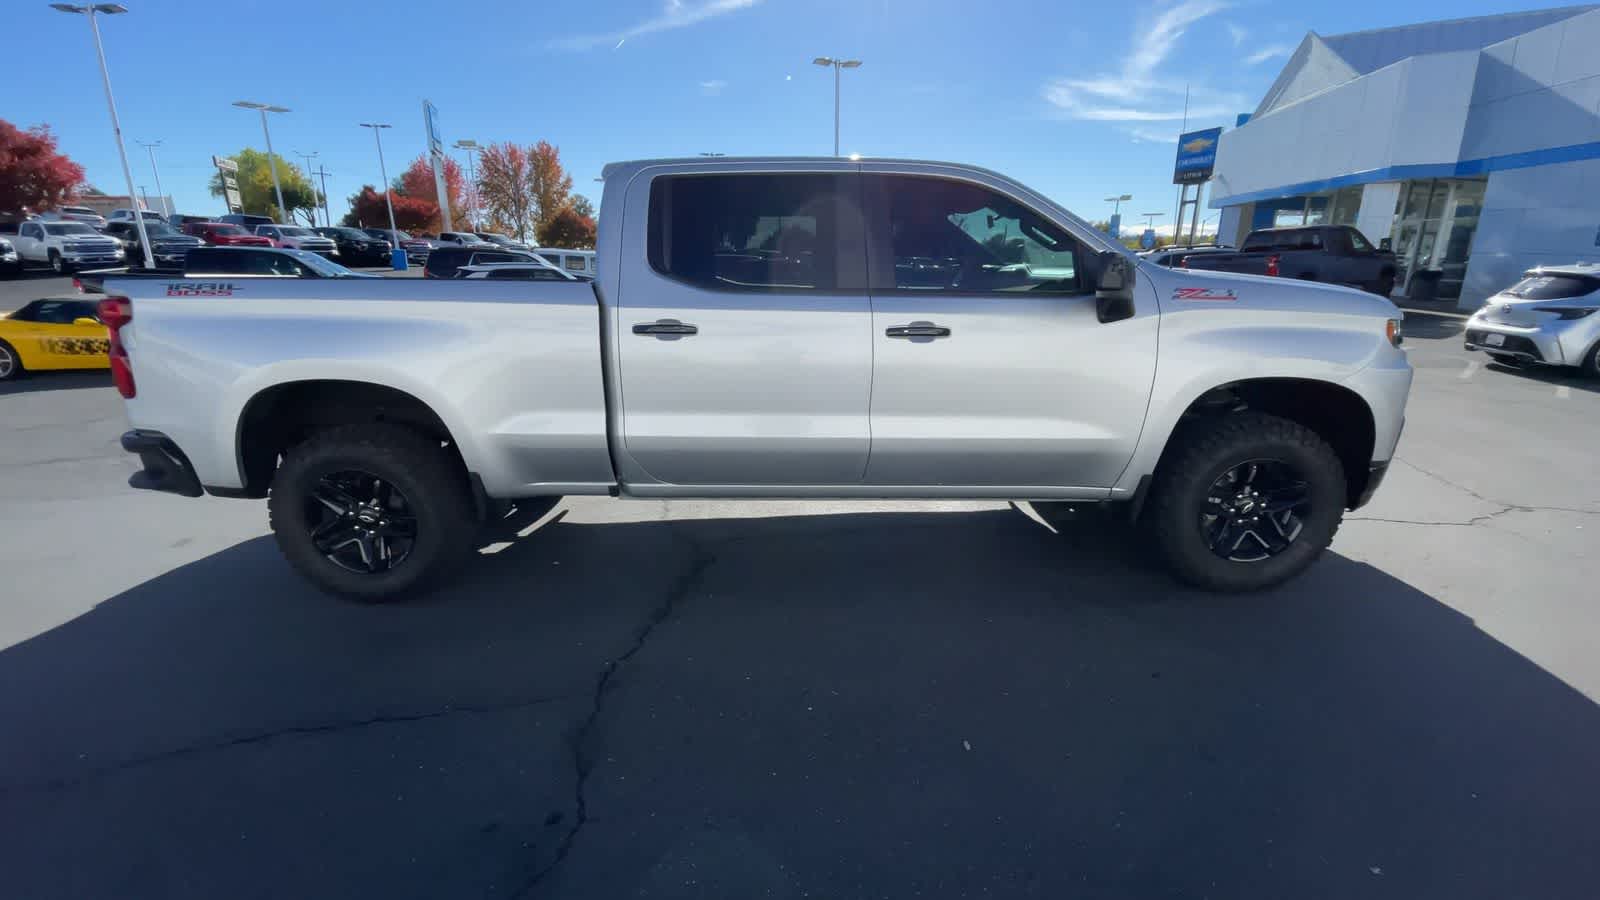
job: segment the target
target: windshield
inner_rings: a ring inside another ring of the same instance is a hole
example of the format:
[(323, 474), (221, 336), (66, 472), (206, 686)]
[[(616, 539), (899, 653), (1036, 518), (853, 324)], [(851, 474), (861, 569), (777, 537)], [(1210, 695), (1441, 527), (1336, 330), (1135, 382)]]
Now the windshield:
[(49, 235), (97, 235), (97, 231), (86, 224), (78, 223), (64, 223), (62, 224), (50, 224), (43, 226)]
[(357, 273), (341, 265), (332, 262), (317, 254), (296, 249), (284, 251), (301, 263), (305, 265), (324, 277), (363, 277)]
[(307, 228), (291, 227), (280, 227), (280, 233), (285, 236), (299, 237), (318, 236)]

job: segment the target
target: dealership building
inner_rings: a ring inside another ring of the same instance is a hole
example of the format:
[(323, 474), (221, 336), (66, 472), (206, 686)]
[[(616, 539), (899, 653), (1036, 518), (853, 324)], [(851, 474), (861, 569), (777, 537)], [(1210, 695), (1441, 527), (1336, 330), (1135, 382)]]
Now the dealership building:
[(1220, 136), (1208, 205), (1219, 210), (1219, 240), (1236, 244), (1253, 228), (1310, 224), (1350, 224), (1397, 255), (1396, 294), (1456, 301), (1461, 309), (1474, 309), (1533, 265), (1600, 261), (1600, 6), (1582, 6), (1446, 21), (1330, 36), (1307, 33), (1249, 120)]

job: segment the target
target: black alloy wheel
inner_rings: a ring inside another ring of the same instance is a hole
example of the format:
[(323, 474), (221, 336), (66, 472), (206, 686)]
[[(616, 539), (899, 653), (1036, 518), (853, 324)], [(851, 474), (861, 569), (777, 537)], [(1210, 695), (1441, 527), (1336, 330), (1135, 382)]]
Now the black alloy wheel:
[(418, 534), (417, 520), (404, 494), (396, 487), (373, 473), (357, 470), (344, 470), (325, 475), (318, 479), (305, 500), (305, 518), (312, 542), (327, 560), (350, 572), (369, 574), (385, 572), (404, 562), (415, 545)]
[(1243, 462), (1229, 469), (1212, 483), (1201, 511), (1199, 526), (1208, 547), (1217, 556), (1235, 562), (1260, 562), (1282, 553), (1299, 537), (1304, 528), (1304, 518), (1310, 514), (1311, 497), (1308, 482), (1289, 464), (1280, 460), (1259, 459)]

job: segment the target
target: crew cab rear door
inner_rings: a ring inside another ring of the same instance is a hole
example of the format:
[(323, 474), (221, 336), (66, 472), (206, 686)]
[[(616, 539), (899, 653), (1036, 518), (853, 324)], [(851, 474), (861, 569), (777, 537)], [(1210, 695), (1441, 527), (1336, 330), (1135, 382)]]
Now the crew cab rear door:
[(872, 452), (865, 479), (871, 485), (940, 485), (953, 494), (1014, 486), (1013, 496), (1095, 496), (1112, 486), (1132, 456), (1139, 437), (1154, 376), (1158, 311), (1147, 281), (1139, 286), (1134, 317), (1100, 322), (1096, 307), (1097, 250), (1013, 194), (1008, 185), (933, 167), (909, 167), (905, 164), (863, 164), (863, 191), (867, 207), (873, 343)]
[(635, 177), (627, 192), (626, 222), (644, 222), (643, 248), (630, 241), (622, 266), (615, 332), (622, 446), (618, 474), (637, 489), (652, 482), (674, 485), (822, 486), (859, 484), (869, 453), (868, 409), (872, 374), (870, 322), (856, 166), (830, 163), (751, 165), (750, 170), (697, 170), (693, 164), (648, 168)]

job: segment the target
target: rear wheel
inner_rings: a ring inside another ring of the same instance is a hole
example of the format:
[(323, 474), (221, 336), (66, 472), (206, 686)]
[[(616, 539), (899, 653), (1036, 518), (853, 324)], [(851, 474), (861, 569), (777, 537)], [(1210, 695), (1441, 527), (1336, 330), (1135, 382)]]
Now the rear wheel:
[(1373, 285), (1372, 292), (1380, 296), (1389, 297), (1393, 292), (1395, 281), (1395, 277), (1392, 272), (1381, 275)]
[(24, 370), (19, 356), (13, 347), (4, 341), (0, 339), (0, 383), (20, 376)]
[(1600, 379), (1600, 341), (1597, 341), (1590, 349), (1586, 355), (1581, 367), (1581, 373), (1590, 378)]
[(1236, 592), (1262, 589), (1282, 582), (1307, 568), (1329, 545), (1341, 521), (1347, 495), (1343, 467), (1336, 453), (1317, 435), (1297, 422), (1247, 411), (1198, 424), (1173, 438), (1182, 443), (1173, 448), (1153, 487), (1147, 521), (1168, 564), (1181, 580), (1209, 590)]
[(466, 478), (455, 458), (436, 441), (405, 427), (376, 424), (339, 427), (325, 431), (290, 449), (275, 477), (269, 499), (269, 522), (281, 551), (293, 567), (324, 591), (366, 603), (393, 600), (426, 587), (467, 556), (478, 527)]

